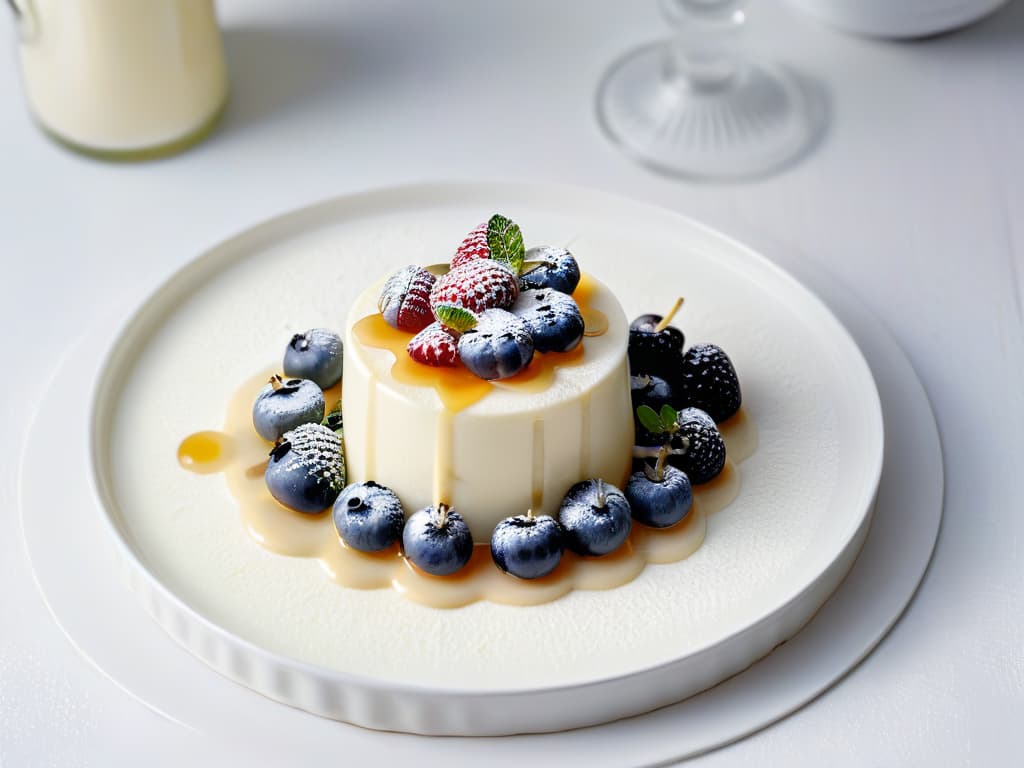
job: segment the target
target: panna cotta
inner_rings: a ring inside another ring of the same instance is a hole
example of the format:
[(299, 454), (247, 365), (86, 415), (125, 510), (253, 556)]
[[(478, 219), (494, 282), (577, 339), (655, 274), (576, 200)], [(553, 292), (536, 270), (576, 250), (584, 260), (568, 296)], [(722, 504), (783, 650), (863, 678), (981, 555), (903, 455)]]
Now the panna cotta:
[(180, 444), (177, 459), (188, 470), (223, 470), (250, 536), (270, 551), (318, 560), (333, 580), (346, 587), (371, 588), (390, 585), (411, 600), (434, 607), (457, 607), (481, 600), (524, 605), (547, 603), (574, 589), (605, 589), (628, 583), (649, 563), (675, 562), (695, 552), (705, 537), (707, 515), (732, 501), (740, 485), (736, 464), (752, 452), (756, 431), (741, 409), (740, 384), (728, 355), (714, 344), (685, 345), (684, 333), (670, 323), (683, 302), (679, 297), (667, 316), (646, 314), (629, 323), (611, 289), (582, 271), (569, 249), (541, 245), (526, 251), (518, 225), (497, 213), (466, 236), (449, 263), (402, 267), (353, 298), (345, 324), (345, 340), (327, 327), (293, 334), (282, 360), (283, 375), (269, 371), (243, 383), (229, 403), (223, 433), (195, 433)]
[(495, 526), (504, 518), (527, 513), (555, 515), (568, 489), (579, 480), (596, 476), (623, 487), (632, 462), (633, 426), (627, 356), (628, 322), (612, 291), (595, 279), (585, 275), (574, 294), (587, 324), (586, 338), (574, 351), (538, 353), (525, 371), (506, 380), (484, 381), (463, 368), (428, 367), (413, 360), (404, 352), (410, 336), (387, 326), (378, 311), (379, 284), (369, 287), (352, 306), (346, 324), (344, 379), (342, 394), (347, 469), (349, 482), (373, 480), (394, 490), (410, 511), (445, 502), (457, 510), (469, 524), (475, 542), (487, 543)]

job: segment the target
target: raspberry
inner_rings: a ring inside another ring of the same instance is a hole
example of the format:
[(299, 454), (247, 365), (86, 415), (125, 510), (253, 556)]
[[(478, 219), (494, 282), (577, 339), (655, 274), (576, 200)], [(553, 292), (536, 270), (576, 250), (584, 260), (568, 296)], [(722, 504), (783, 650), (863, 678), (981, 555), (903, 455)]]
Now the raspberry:
[(445, 304), (464, 308), (478, 315), (488, 309), (497, 308), (504, 309), (510, 307), (518, 297), (519, 292), (517, 276), (499, 263), (489, 259), (481, 260), (477, 259), (465, 263), (439, 278), (430, 293), (430, 304), (432, 308)]
[(433, 366), (455, 366), (458, 360), (456, 336), (439, 322), (434, 322), (415, 335), (407, 346), (408, 353), (417, 362)]
[(491, 258), (491, 251), (487, 239), (488, 223), (486, 220), (469, 233), (457, 249), (450, 263), (452, 269), (474, 260), (487, 259)]
[(415, 333), (427, 327), (434, 320), (430, 300), (430, 294), (435, 282), (435, 277), (424, 268), (409, 264), (390, 276), (385, 284), (378, 302), (378, 307), (386, 322), (396, 329)]

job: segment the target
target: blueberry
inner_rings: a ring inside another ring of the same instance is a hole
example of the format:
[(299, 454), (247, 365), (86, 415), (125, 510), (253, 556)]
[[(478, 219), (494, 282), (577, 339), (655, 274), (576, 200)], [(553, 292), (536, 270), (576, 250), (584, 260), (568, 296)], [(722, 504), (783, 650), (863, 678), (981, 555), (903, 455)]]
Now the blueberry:
[(568, 294), (575, 290), (580, 280), (581, 274), (576, 260), (567, 249), (548, 246), (530, 248), (525, 255), (525, 261), (541, 262), (541, 264), (522, 275), (519, 280), (521, 289), (537, 289), (548, 288)]
[(404, 509), (397, 495), (391, 490), (372, 481), (348, 485), (338, 497), (333, 506), (333, 520), (339, 535), (346, 545), (363, 552), (376, 552), (387, 548), (400, 539), (405, 521)]
[(674, 525), (683, 519), (691, 509), (693, 499), (691, 483), (684, 472), (672, 466), (664, 466), (661, 480), (657, 480), (657, 470), (646, 464), (645, 470), (633, 473), (625, 489), (625, 495), (630, 505), (633, 518), (643, 524), (658, 528), (664, 528)]
[(325, 409), (325, 400), (321, 389), (312, 380), (291, 378), (285, 379), (275, 375), (259, 393), (253, 407), (253, 424), (258, 434), (265, 439), (272, 442), (277, 440), (286, 432), (304, 423), (323, 421)]
[(522, 291), (511, 309), (512, 313), (524, 321), (532, 338), (535, 350), (539, 352), (566, 352), (576, 347), (583, 338), (584, 328), (584, 321), (575, 300), (567, 294), (548, 288), (543, 289), (530, 289)]
[(493, 560), (502, 571), (523, 579), (536, 579), (551, 573), (559, 564), (563, 550), (563, 534), (561, 526), (555, 519), (547, 515), (536, 516), (520, 515), (507, 518), (498, 523), (493, 532), (490, 546)]
[(343, 346), (341, 338), (335, 333), (327, 329), (316, 328), (293, 336), (285, 351), (283, 363), (283, 370), (287, 376), (309, 379), (325, 390), (341, 381), (343, 370)]
[(742, 400), (740, 385), (732, 362), (721, 348), (713, 344), (694, 344), (682, 356), (682, 376), (681, 381), (686, 403), (706, 411), (717, 422), (721, 422), (729, 418), (739, 410)]
[(649, 432), (639, 421), (635, 415), (639, 406), (646, 405), (659, 413), (663, 405), (675, 405), (679, 399), (675, 388), (666, 380), (656, 376), (646, 375), (630, 376), (631, 394), (635, 426), (635, 444), (643, 446), (660, 446), (664, 441), (664, 436)]
[(528, 365), (532, 359), (534, 350), (533, 342), (524, 321), (507, 311), (500, 309), (489, 309), (480, 314), (477, 325), (464, 332), (458, 340), (458, 353), (463, 364), (472, 372), (481, 378), (489, 380), (506, 378), (515, 375)]
[(713, 419), (705, 412), (696, 408), (690, 407), (679, 411), (676, 422), (679, 427), (672, 440), (673, 454), (669, 457), (669, 462), (686, 473), (693, 484), (705, 483), (717, 476), (724, 468), (726, 457), (726, 447)]
[(282, 504), (296, 511), (306, 513), (319, 513), (331, 505), (345, 485), (345, 465), (341, 438), (327, 427), (314, 423), (305, 423), (286, 433), (271, 452), (265, 473), (265, 482), (272, 496)]
[(405, 555), (415, 566), (429, 574), (441, 576), (458, 572), (469, 560), (473, 551), (473, 540), (468, 526), (459, 514), (441, 504), (441, 508), (429, 507), (422, 509), (410, 516), (406, 522), (402, 535), (403, 550)]
[(559, 520), (565, 532), (565, 546), (581, 555), (598, 556), (607, 554), (618, 548), (626, 539), (629, 533), (631, 512), (627, 499), (621, 490), (596, 478), (576, 483), (568, 492), (562, 502), (559, 512)]

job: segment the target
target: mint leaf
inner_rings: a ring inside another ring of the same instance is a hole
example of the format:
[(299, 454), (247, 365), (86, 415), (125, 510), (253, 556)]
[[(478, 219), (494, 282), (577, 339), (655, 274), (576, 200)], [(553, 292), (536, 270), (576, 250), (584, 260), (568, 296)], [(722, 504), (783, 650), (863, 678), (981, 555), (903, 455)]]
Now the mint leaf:
[(638, 419), (643, 427), (648, 431), (654, 434), (660, 434), (666, 431), (657, 413), (649, 406), (645, 405), (640, 405), (636, 411)]
[(491, 258), (507, 266), (517, 277), (521, 272), (525, 255), (525, 250), (522, 234), (519, 226), (509, 219), (499, 214), (494, 214), (488, 222), (487, 231), (487, 241), (491, 254)]
[(434, 313), (438, 320), (445, 326), (457, 332), (462, 333), (474, 327), (478, 321), (478, 317), (471, 311), (455, 305), (441, 304), (434, 308)]
[(660, 420), (663, 426), (663, 431), (669, 431), (675, 424), (678, 416), (677, 411), (668, 404), (664, 404), (659, 412)]
[(326, 414), (322, 422), (323, 425), (339, 434), (343, 428), (343, 419), (340, 400), (329, 413)]

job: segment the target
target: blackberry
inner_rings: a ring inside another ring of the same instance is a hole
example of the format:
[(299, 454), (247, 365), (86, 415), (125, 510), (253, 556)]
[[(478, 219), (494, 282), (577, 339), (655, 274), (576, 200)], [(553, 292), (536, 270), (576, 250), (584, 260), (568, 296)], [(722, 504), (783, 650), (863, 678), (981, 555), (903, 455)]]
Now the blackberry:
[(695, 408), (686, 408), (679, 412), (676, 421), (678, 429), (672, 436), (671, 446), (674, 452), (668, 459), (669, 464), (683, 470), (694, 485), (709, 481), (718, 475), (724, 467), (726, 458), (726, 449), (725, 444), (712, 418), (702, 410)]
[(662, 319), (661, 315), (647, 314), (637, 318), (631, 323), (629, 333), (628, 354), (631, 373), (635, 375), (654, 375), (671, 381), (679, 379), (682, 369), (682, 352), (685, 341), (684, 334), (677, 328), (669, 326), (656, 330)]
[(684, 401), (687, 405), (698, 408), (708, 413), (716, 423), (720, 423), (731, 417), (739, 410), (742, 401), (740, 385), (733, 365), (726, 353), (719, 347), (713, 344), (694, 344), (682, 355), (682, 375), (680, 381)]

